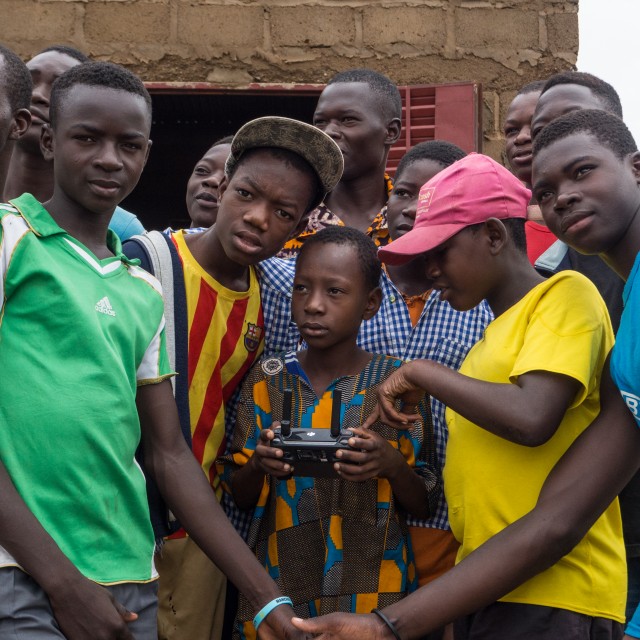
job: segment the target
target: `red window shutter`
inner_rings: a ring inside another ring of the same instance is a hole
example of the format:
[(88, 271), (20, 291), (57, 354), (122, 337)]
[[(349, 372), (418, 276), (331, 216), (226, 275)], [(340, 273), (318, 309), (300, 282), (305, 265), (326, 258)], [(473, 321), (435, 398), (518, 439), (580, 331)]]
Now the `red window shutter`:
[(421, 142), (437, 139), (446, 140), (458, 145), (467, 152), (482, 150), (481, 94), (480, 84), (475, 83), (457, 83), (444, 85), (423, 85), (399, 86), (403, 104), (403, 126), (400, 138), (390, 151), (387, 164), (388, 172), (393, 174), (402, 156), (412, 147)]

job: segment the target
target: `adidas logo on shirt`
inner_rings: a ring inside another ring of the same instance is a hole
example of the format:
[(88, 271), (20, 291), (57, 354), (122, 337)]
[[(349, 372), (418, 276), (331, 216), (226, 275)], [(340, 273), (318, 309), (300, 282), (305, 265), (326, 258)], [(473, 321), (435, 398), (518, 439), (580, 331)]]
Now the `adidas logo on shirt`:
[(116, 314), (111, 305), (107, 295), (97, 302), (95, 306), (95, 310), (106, 315), (115, 316)]

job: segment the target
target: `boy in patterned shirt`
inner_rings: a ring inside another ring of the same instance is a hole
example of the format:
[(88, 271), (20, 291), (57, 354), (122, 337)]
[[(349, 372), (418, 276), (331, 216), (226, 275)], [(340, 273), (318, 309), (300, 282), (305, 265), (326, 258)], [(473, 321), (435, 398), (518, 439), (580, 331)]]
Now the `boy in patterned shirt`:
[[(440, 491), (428, 398), (423, 396), (419, 404), (420, 420), (403, 434), (377, 422), (369, 431), (360, 428), (373, 406), (376, 385), (402, 365), (401, 359), (368, 353), (355, 344), (360, 324), (377, 312), (380, 302), (380, 266), (373, 241), (357, 230), (333, 225), (306, 240), (297, 260), (292, 299), (292, 314), (308, 349), (262, 360), (254, 367), (243, 385), (230, 454), (224, 457), (225, 485), (241, 508), (256, 508), (248, 542), (271, 576), (288, 591), (297, 614), (306, 618), (334, 611), (367, 612), (376, 607), (399, 600), (418, 586), (404, 514), (428, 517), (436, 506)], [(349, 443), (354, 450), (338, 452), (337, 479), (297, 476), (293, 467), (282, 460), (282, 451), (269, 446), (282, 412), (284, 389), (293, 389), (292, 425), (307, 429), (326, 428), (339, 396), (341, 427), (354, 431)], [(247, 601), (241, 598), (234, 637), (254, 638)]]

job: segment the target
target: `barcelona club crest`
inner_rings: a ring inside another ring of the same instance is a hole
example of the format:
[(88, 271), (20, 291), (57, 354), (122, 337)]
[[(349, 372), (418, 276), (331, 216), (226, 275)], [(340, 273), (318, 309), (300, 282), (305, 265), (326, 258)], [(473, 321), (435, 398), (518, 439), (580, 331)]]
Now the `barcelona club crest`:
[(260, 344), (263, 334), (263, 329), (255, 324), (249, 323), (248, 324), (247, 330), (244, 336), (244, 344), (246, 348), (250, 353), (256, 351)]

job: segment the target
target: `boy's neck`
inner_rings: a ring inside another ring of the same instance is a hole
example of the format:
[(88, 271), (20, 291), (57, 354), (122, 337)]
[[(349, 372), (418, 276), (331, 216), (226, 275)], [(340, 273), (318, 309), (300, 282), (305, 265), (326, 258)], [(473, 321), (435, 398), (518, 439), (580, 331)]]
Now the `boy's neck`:
[(203, 269), (214, 279), (228, 289), (239, 292), (247, 291), (250, 283), (250, 267), (238, 263), (230, 259), (226, 254), (217, 236), (217, 231), (215, 225), (201, 233), (184, 236), (185, 242), (194, 258)]
[(45, 160), (43, 156), (27, 153), (16, 144), (11, 158), (4, 192), (8, 199), (16, 198), (25, 192), (29, 192), (40, 202), (44, 202), (51, 198), (54, 190), (53, 164)]
[(497, 280), (497, 285), (486, 299), (495, 317), (499, 316), (526, 296), (532, 289), (545, 280), (531, 265), (526, 254), (514, 249), (502, 262), (503, 269)]
[(371, 354), (357, 347), (354, 336), (353, 342), (348, 346), (342, 343), (329, 349), (315, 349), (311, 347), (298, 352), (298, 359), (317, 397), (320, 398), (332, 382), (341, 377), (357, 375), (367, 366), (371, 359)]
[(627, 229), (621, 241), (615, 246), (608, 250), (606, 254), (599, 254), (607, 265), (625, 281), (628, 279), (640, 251), (640, 205), (631, 223)]
[(385, 268), (389, 277), (397, 289), (403, 294), (409, 296), (421, 295), (432, 288), (432, 281), (426, 277), (425, 261), (423, 256), (419, 256), (405, 264), (396, 266), (388, 265)]
[(62, 192), (54, 188), (54, 193), (49, 201), (42, 203), (44, 207), (59, 226), (81, 243), (99, 259), (104, 259), (115, 255), (107, 246), (107, 232), (110, 221), (113, 215), (113, 211), (107, 211), (99, 213), (86, 210), (71, 200)]
[(348, 181), (341, 180), (325, 200), (327, 207), (344, 222), (346, 226), (353, 227), (362, 231), (366, 232), (375, 217), (386, 203), (388, 199), (388, 195), (384, 178), (384, 167), (382, 170), (358, 177)]

